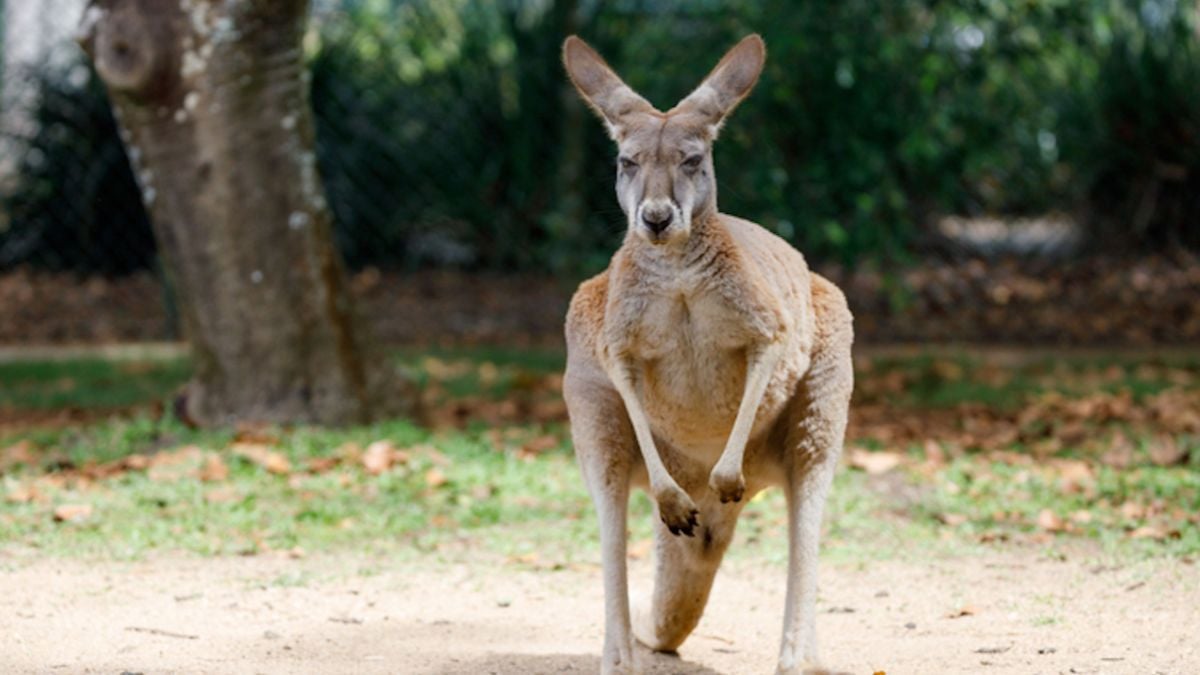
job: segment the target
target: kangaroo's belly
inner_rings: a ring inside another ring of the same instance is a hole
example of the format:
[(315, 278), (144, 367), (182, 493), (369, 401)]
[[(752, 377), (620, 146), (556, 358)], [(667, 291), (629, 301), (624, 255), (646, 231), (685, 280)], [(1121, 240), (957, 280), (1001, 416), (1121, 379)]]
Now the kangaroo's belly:
[(744, 352), (711, 350), (706, 353), (687, 348), (682, 348), (674, 352), (644, 364), (641, 377), (643, 406), (655, 432), (678, 448), (703, 454), (720, 453), (736, 419), (746, 380), (746, 361)]

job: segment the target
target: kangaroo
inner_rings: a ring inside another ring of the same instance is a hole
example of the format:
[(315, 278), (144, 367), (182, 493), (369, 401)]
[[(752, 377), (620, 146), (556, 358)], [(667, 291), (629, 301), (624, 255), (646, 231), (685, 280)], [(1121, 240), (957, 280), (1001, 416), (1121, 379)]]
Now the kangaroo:
[[(616, 194), (627, 219), (627, 234), (606, 271), (582, 283), (570, 303), (565, 329), (568, 351), (564, 387), (577, 459), (599, 516), (605, 597), (604, 673), (636, 673), (632, 638), (657, 651), (676, 651), (697, 624), (743, 505), (756, 493), (769, 486), (782, 486), (788, 502), (789, 562), (778, 674), (818, 673), (815, 632), (816, 567), (822, 510), (842, 448), (852, 387), (852, 318), (841, 290), (809, 270), (801, 253), (759, 225), (717, 211), (712, 145), (724, 120), (754, 86), (765, 63), (765, 44), (753, 34), (732, 48), (694, 91), (668, 112), (660, 112), (623, 82), (591, 47), (574, 35), (563, 43), (564, 68), (583, 98), (598, 113), (618, 147)], [(631, 615), (626, 567), (627, 507), (632, 486), (647, 488), (657, 512), (655, 585), (651, 597)]]

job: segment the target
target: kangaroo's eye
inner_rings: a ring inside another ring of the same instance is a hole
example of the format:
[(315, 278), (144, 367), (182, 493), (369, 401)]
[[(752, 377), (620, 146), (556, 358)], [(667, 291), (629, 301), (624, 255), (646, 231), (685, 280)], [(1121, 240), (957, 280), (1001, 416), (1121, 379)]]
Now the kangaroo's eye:
[(627, 172), (633, 172), (638, 168), (638, 164), (630, 158), (621, 156), (618, 160), (619, 165), (621, 170)]
[(684, 170), (690, 171), (694, 171), (698, 169), (703, 161), (703, 156), (699, 155), (694, 155), (687, 157), (681, 165)]

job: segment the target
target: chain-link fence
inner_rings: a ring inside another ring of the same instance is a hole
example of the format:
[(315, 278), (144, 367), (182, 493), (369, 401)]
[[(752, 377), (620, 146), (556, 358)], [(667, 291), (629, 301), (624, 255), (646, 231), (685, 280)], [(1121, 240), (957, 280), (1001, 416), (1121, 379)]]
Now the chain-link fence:
[[(338, 245), (364, 290), (383, 275), (439, 268), (473, 274), (578, 277), (601, 268), (622, 234), (623, 220), (612, 194), (612, 145), (566, 84), (558, 58), (563, 35), (581, 32), (651, 101), (666, 109), (702, 77), (725, 46), (752, 29), (763, 33), (771, 52), (761, 85), (724, 130), (716, 152), (722, 206), (788, 237), (819, 265), (881, 268), (930, 258), (944, 264), (970, 256), (1012, 255), (1062, 259), (1106, 241), (1127, 248), (1157, 249), (1200, 244), (1200, 73), (1194, 4), (1172, 0), (1084, 0), (1072, 3), (1004, 3), (926, 0), (827, 3), (540, 0), (476, 3), (459, 0), (317, 0), (306, 48), (310, 61), (320, 169), (336, 220)], [(0, 75), (0, 301), (8, 311), (0, 341), (172, 337), (169, 298), (161, 289), (150, 227), (100, 83), (71, 39), (84, 0), (1, 0), (3, 51)], [(118, 308), (96, 323), (94, 306)], [(58, 323), (43, 320), (51, 307)]]

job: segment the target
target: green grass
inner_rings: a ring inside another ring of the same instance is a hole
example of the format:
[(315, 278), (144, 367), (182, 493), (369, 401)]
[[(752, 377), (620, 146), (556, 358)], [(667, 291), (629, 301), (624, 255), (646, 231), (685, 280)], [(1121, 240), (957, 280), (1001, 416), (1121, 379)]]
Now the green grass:
[[(307, 428), (269, 430), (273, 449), (291, 462), (291, 475), (276, 475), (233, 452), (234, 432), (190, 430), (168, 417), (155, 417), (146, 403), (165, 399), (188, 375), (187, 361), (114, 362), (82, 360), (65, 362), (0, 364), (0, 406), (12, 420), (23, 410), (136, 407), (131, 413), (76, 425), (0, 432), (0, 453), (27, 441), (39, 461), (0, 470), (0, 546), (30, 547), (50, 554), (129, 558), (160, 550), (183, 550), (205, 555), (229, 555), (298, 548), (308, 551), (371, 548), (396, 554), (488, 550), (540, 565), (596, 560), (595, 515), (571, 454), (565, 424), (516, 422), (497, 430), (475, 423), (465, 429), (436, 431), (400, 421), (338, 430)], [(1113, 470), (1067, 446), (1058, 458), (1086, 460), (1094, 473), (1081, 489), (1064, 489), (1062, 473), (1050, 459), (1020, 461), (993, 453), (962, 454), (931, 465), (925, 446), (895, 447), (877, 443), (871, 448), (903, 453), (905, 464), (881, 477), (846, 468), (839, 471), (827, 510), (824, 554), (833, 559), (863, 560), (969, 550), (1018, 542), (1097, 542), (1103, 550), (1124, 555), (1200, 555), (1200, 450), (1191, 453), (1190, 464), (1162, 467), (1140, 460), (1128, 470)], [(1036, 362), (1003, 368), (966, 357), (879, 360), (859, 372), (859, 402), (893, 405), (898, 421), (928, 408), (948, 409), (965, 403), (1010, 411), (1051, 390), (1070, 397), (1125, 390), (1138, 398), (1174, 387), (1200, 387), (1198, 361), (1086, 359)], [(522, 395), (526, 388), (546, 395), (546, 376), (562, 370), (562, 354), (508, 350), (398, 352), (399, 364), (448, 400)], [(776, 490), (760, 494), (746, 509), (732, 554), (783, 562), (787, 552), (783, 496)], [(380, 439), (409, 450), (411, 461), (374, 476), (356, 462), (307, 471), (310, 460), (341, 456), (347, 444), (364, 447)], [(149, 457), (196, 445), (177, 465), (127, 470), (99, 478), (88, 467), (133, 456)], [(651, 536), (650, 500), (639, 494), (631, 506), (631, 542), (643, 542)], [(207, 482), (196, 476), (206, 458), (216, 456), (229, 468), (229, 477)], [(71, 503), (91, 506), (91, 515), (77, 522), (56, 522), (54, 509)], [(557, 447), (533, 455), (520, 451), (524, 440), (549, 435), (558, 438)], [(1038, 520), (1047, 510), (1069, 525), (1049, 533)], [(1155, 429), (1129, 428), (1134, 445), (1145, 445)], [(1010, 449), (1015, 457), (1031, 457), (1035, 450), (1018, 442)], [(1144, 529), (1164, 536), (1130, 537)], [(1200, 443), (1181, 435), (1179, 443)]]
[(21, 362), (0, 363), (0, 407), (47, 409), (72, 407), (81, 408), (118, 408), (163, 398), (185, 381), (190, 372), (190, 364), (184, 359), (141, 361), (110, 361), (95, 359), (80, 359), (64, 361)]
[[(291, 476), (275, 475), (229, 452), (230, 433), (191, 431), (173, 422), (138, 419), (91, 424), (82, 430), (44, 431), (33, 440), (63, 457), (46, 461), (76, 466), (191, 445), (222, 457), (231, 471), (227, 480), (209, 483), (196, 478), (200, 457), (167, 471), (132, 470), (102, 481), (59, 480), (37, 468), (20, 469), (0, 479), (0, 487), (34, 486), (42, 496), (37, 502), (0, 504), (0, 542), (34, 548), (51, 554), (131, 558), (152, 550), (181, 549), (205, 555), (242, 554), (299, 547), (307, 551), (368, 546), (392, 552), (452, 550), (465, 542), (514, 557), (533, 551), (563, 563), (596, 558), (596, 526), (592, 505), (568, 447), (563, 446), (532, 458), (495, 448), (483, 432), (461, 431), (434, 433), (401, 421), (337, 431), (305, 428), (279, 432), (278, 448), (296, 469)], [(878, 539), (889, 526), (874, 511), (882, 506), (864, 486), (862, 474), (842, 472), (830, 507), (832, 541), (853, 542), (861, 538)], [(381, 439), (412, 450), (412, 462), (376, 476), (353, 464), (310, 475), (301, 470), (310, 459), (335, 455), (347, 442), (362, 446)], [(748, 507), (740, 537), (774, 560), (784, 560), (786, 535), (782, 495), (765, 492)], [(632, 541), (651, 538), (652, 512), (648, 498), (640, 494), (632, 500), (630, 523)], [(87, 504), (93, 513), (81, 522), (55, 522), (53, 511), (63, 504)], [(436, 467), (446, 481), (434, 487), (425, 476)], [(531, 427), (527, 434), (566, 433), (562, 428)]]

